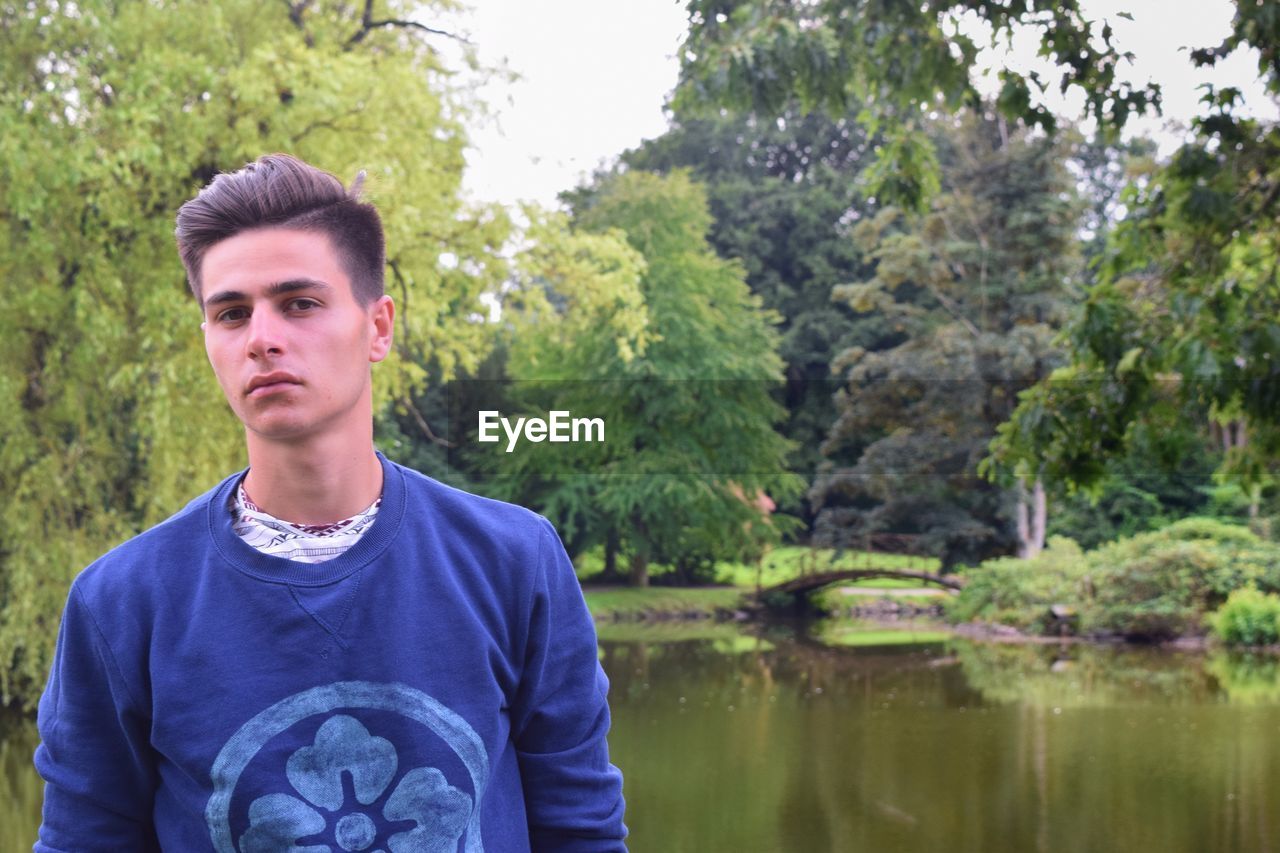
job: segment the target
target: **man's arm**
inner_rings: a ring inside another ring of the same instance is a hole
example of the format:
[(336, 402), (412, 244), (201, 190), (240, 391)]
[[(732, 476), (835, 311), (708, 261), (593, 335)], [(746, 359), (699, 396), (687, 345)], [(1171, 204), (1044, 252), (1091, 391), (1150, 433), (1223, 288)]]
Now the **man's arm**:
[(592, 851), (625, 851), (621, 772), (610, 763), (606, 738), (610, 722), (607, 697), (608, 682), (598, 660), (595, 629), (568, 556), (550, 523), (540, 519), (539, 567), (534, 593), (525, 665), (517, 700), (512, 711), (512, 729), (520, 767), (533, 851)]
[(50, 677), (38, 708), (38, 727), (42, 741), (35, 752), (35, 766), (46, 782), (42, 824), (34, 850), (38, 853), (97, 851), (159, 851), (151, 819), (157, 777), (148, 736), (149, 720), (136, 699), (138, 687), (127, 682), (82, 597), (80, 590), (73, 584), (63, 616)]

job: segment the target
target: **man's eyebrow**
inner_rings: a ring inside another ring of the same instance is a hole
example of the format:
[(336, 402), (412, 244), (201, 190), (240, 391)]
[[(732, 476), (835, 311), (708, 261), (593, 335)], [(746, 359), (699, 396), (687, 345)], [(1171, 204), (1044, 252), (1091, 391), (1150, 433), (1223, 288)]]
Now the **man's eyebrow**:
[[(270, 298), (286, 293), (302, 290), (332, 290), (331, 285), (321, 281), (303, 277), (272, 283), (265, 290), (265, 295)], [(227, 290), (216, 293), (205, 299), (204, 304), (206, 308), (231, 302), (242, 301), (248, 299), (247, 294), (242, 291), (234, 290)]]

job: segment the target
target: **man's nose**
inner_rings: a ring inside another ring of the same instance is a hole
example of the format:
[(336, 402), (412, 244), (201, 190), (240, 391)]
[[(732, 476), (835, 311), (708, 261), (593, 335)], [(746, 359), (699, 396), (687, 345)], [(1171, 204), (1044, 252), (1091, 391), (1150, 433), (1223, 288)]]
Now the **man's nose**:
[(252, 312), (249, 322), (249, 334), (246, 344), (249, 357), (254, 358), (274, 357), (283, 354), (284, 344), (282, 321), (270, 308), (258, 308)]

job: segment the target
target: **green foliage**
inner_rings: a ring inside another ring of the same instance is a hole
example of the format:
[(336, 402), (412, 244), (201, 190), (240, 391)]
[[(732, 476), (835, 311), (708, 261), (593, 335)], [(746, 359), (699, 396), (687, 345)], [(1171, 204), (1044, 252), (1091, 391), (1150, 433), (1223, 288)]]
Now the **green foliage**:
[[(355, 6), (228, 1), (160, 3), (73, 3), (36, 2), (5, 7), (0, 36), (0, 296), (0, 513), (7, 523), (0, 549), (0, 695), (30, 704), (47, 675), (59, 614), (70, 578), (101, 552), (181, 508), (186, 501), (243, 462), (241, 427), (227, 409), (202, 352), (198, 311), (189, 296), (172, 240), (175, 210), (219, 171), (235, 169), (265, 152), (286, 150), (348, 179), (367, 167), (369, 195), (382, 211), (388, 238), (389, 291), (397, 301), (397, 354), (375, 372), (378, 406), (421, 387), (428, 355), (445, 375), (478, 362), (488, 345), (489, 329), (469, 319), (484, 309), (477, 297), (502, 281), (503, 265), (493, 249), (506, 238), (506, 218), (495, 210), (468, 210), (459, 202), (466, 106), (427, 32), (392, 26), (367, 28)], [(407, 5), (399, 2), (376, 3), (375, 19), (409, 17)], [(449, 5), (420, 7), (414, 17), (439, 16)]]
[(1072, 538), (1087, 550), (1112, 540), (1163, 527), (1187, 515), (1219, 516), (1240, 521), (1248, 511), (1248, 500), (1237, 487), (1214, 486), (1211, 476), (1218, 461), (1188, 405), (1180, 411), (1170, 407), (1167, 418), (1148, 413), (1148, 420), (1134, 424), (1126, 453), (1106, 460), (1106, 472), (1094, 488), (1095, 496), (1081, 490), (1064, 494), (1061, 482), (1053, 494), (1046, 532)]
[(1078, 615), (1078, 631), (1083, 634), (1120, 636), (1140, 640), (1162, 640), (1202, 632), (1208, 615), (1226, 601), (1231, 593), (1252, 584), (1265, 591), (1280, 591), (1280, 546), (1263, 540), (1243, 527), (1208, 518), (1187, 518), (1158, 531), (1144, 533), (1083, 553), (1072, 543), (1062, 550), (1064, 540), (1054, 538), (1046, 551), (1033, 560), (996, 559), (965, 572), (966, 586), (947, 606), (948, 617), (955, 621), (976, 620), (1001, 623), (1039, 634), (1055, 626), (1048, 612), (1049, 604), (1065, 604)]
[[(833, 117), (789, 107), (773, 122), (738, 112), (695, 118), (676, 114), (668, 132), (623, 154), (615, 171), (640, 170), (667, 173), (685, 168), (706, 189), (712, 220), (708, 240), (721, 257), (739, 260), (746, 272), (747, 283), (766, 309), (778, 312), (779, 351), (787, 380), (775, 395), (788, 410), (780, 431), (797, 445), (789, 460), (789, 469), (811, 482), (820, 457), (818, 448), (835, 414), (832, 402), (834, 386), (828, 366), (837, 353), (852, 346), (876, 347), (894, 334), (881, 316), (856, 314), (847, 305), (830, 300), (832, 287), (867, 273), (860, 249), (848, 237), (846, 223), (874, 213), (875, 205), (859, 197), (857, 179), (867, 160), (870, 140), (852, 116)], [(565, 197), (575, 209), (586, 209), (605, 176)], [(783, 506), (785, 512), (811, 517), (807, 500)]]
[(1143, 535), (1099, 549), (1098, 561), (1110, 558), (1102, 576), (1095, 578), (1095, 594), (1088, 611), (1087, 628), (1137, 639), (1169, 639), (1196, 630), (1199, 618), (1211, 607), (1210, 601), (1225, 596), (1232, 578), (1229, 564), (1224, 565), (1218, 550), (1202, 541), (1170, 541), (1152, 534)]
[(1280, 597), (1273, 593), (1263, 593), (1254, 587), (1246, 587), (1232, 591), (1223, 605), (1208, 617), (1208, 622), (1214, 634), (1227, 645), (1265, 645), (1280, 642)]
[(944, 601), (944, 611), (951, 622), (977, 621), (1007, 625), (1031, 633), (1047, 633), (1055, 623), (1049, 608), (1053, 605), (1075, 603), (1084, 598), (1088, 568), (1083, 552), (1077, 544), (1064, 537), (1051, 537), (1045, 549), (1035, 558), (1023, 559), (1006, 557), (986, 561), (978, 567), (960, 571), (966, 584), (959, 594)]
[(1232, 591), (1252, 582), (1267, 590), (1280, 589), (1280, 546), (1264, 541), (1242, 527), (1213, 519), (1187, 518), (1156, 532), (1146, 533), (1099, 548), (1090, 554), (1093, 595), (1083, 608), (1082, 629), (1146, 639), (1163, 639), (1201, 631), (1205, 616), (1224, 602)]
[(926, 217), (912, 217), (890, 208), (856, 225), (854, 235), (876, 263), (871, 278), (837, 287), (832, 295), (856, 311), (880, 315), (899, 332), (890, 345), (874, 350), (856, 346), (840, 354), (831, 366), (847, 383), (836, 400), (837, 415), (822, 451), (832, 459), (815, 480), (809, 498), (820, 509), (814, 531), (820, 544), (854, 544), (864, 533), (886, 531), (918, 537), (923, 552), (941, 556), (945, 568), (1014, 550), (1013, 496), (979, 478), (975, 465), (999, 426), (1008, 416), (1018, 392), (1045, 376), (1062, 358), (1054, 338), (1082, 274), (1075, 233), (1080, 211), (1062, 146), (1022, 134), (1006, 135), (991, 117), (972, 114), (937, 124), (946, 187)]
[[(1098, 280), (1069, 331), (1071, 366), (1026, 393), (992, 449), (991, 469), (1003, 472), (1041, 466), (1047, 479), (1094, 491), (1105, 476), (1106, 459), (1127, 452), (1134, 424), (1163, 419), (1189, 406), (1217, 432), (1230, 437), (1215, 475), (1222, 482), (1236, 482), (1253, 497), (1276, 483), (1275, 459), (1280, 448), (1280, 396), (1275, 393), (1280, 365), (1280, 289), (1277, 285), (1277, 204), (1280, 199), (1280, 126), (1239, 115), (1238, 90), (1209, 88), (1202, 99), (1204, 113), (1193, 122), (1194, 137), (1165, 165), (1138, 173), (1119, 199), (1127, 214), (1110, 235), (1098, 268)], [(1280, 91), (1276, 60), (1280, 47), (1280, 3), (1238, 3), (1232, 33), (1219, 47), (1191, 52), (1197, 64), (1213, 64), (1242, 46), (1258, 50), (1259, 70), (1272, 100)]]
[(800, 483), (784, 469), (788, 444), (773, 428), (784, 412), (769, 396), (782, 377), (773, 316), (747, 288), (740, 266), (718, 258), (705, 239), (710, 223), (704, 192), (682, 172), (665, 176), (631, 172), (608, 179), (575, 214), (575, 231), (558, 247), (543, 240), (520, 260), (521, 284), (509, 302), (516, 317), (507, 374), (522, 383), (518, 393), (548, 408), (587, 413), (607, 423), (607, 440), (566, 453), (561, 446), (535, 445), (494, 465), (495, 482), (505, 496), (539, 507), (582, 546), (611, 541), (631, 558), (633, 579), (645, 584), (649, 562), (671, 563), (684, 580), (696, 580), (715, 560), (748, 557), (779, 534), (753, 501), (760, 492), (784, 499), (798, 492)]
[[(954, 110), (977, 104), (975, 60), (980, 46), (960, 29), (961, 17), (984, 24), (993, 48), (1011, 37), (1015, 29), (1038, 32), (1042, 55), (1055, 57), (1061, 65), (1057, 89), (1083, 93), (1087, 114), (1114, 131), (1124, 126), (1129, 116), (1160, 105), (1158, 85), (1135, 88), (1117, 79), (1116, 70), (1129, 55), (1114, 46), (1110, 24), (1087, 19), (1077, 2), (1027, 4), (964, 0), (920, 4), (835, 0), (788, 4), (775, 0), (687, 0), (690, 28), (681, 52), (683, 73), (673, 101), (678, 111), (727, 105), (771, 116), (798, 99), (804, 109), (824, 108), (839, 115), (855, 105), (861, 108), (860, 120), (873, 132), (880, 130), (885, 136), (867, 173), (870, 195), (911, 208), (926, 199), (938, 180), (931, 146), (915, 119), (928, 109)], [(1004, 116), (1052, 131), (1057, 123), (1043, 102), (1050, 81), (1033, 72), (1025, 75), (1003, 70), (997, 105)]]

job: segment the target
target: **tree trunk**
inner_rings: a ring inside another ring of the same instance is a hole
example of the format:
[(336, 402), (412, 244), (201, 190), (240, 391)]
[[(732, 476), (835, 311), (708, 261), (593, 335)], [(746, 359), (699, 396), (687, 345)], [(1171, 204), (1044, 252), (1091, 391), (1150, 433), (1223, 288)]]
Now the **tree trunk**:
[(1043, 481), (1038, 477), (1034, 484), (1033, 495), (1032, 541), (1034, 545), (1035, 556), (1043, 550), (1045, 543), (1047, 515), (1047, 501)]
[(604, 568), (599, 581), (606, 583), (618, 583), (624, 580), (618, 569), (618, 555), (620, 547), (620, 542), (617, 530), (611, 528), (606, 535), (604, 550)]
[(1028, 495), (1024, 481), (1020, 480), (1017, 487), (1016, 517), (1018, 540), (1018, 556), (1026, 560), (1040, 555), (1044, 547), (1047, 506), (1046, 496), (1042, 480), (1038, 477), (1034, 484), (1032, 493)]
[(1028, 545), (1030, 538), (1028, 510), (1023, 481), (1019, 480), (1017, 487), (1017, 494), (1015, 511), (1016, 519), (1016, 529), (1018, 540), (1018, 547), (1017, 556), (1024, 559), (1028, 557)]
[(642, 549), (632, 555), (630, 562), (630, 584), (634, 587), (649, 587), (649, 577), (647, 572), (648, 558), (647, 554)]
[[(1247, 421), (1243, 417), (1229, 420), (1220, 424), (1215, 424), (1221, 430), (1222, 445), (1225, 452), (1235, 448), (1244, 448), (1248, 445)], [(1248, 514), (1250, 519), (1256, 519), (1259, 511), (1260, 489), (1256, 486), (1250, 488)]]
[(649, 587), (648, 565), (650, 558), (650, 548), (647, 527), (641, 518), (633, 517), (631, 524), (634, 533), (630, 538), (636, 544), (630, 560), (630, 585), (634, 587)]

